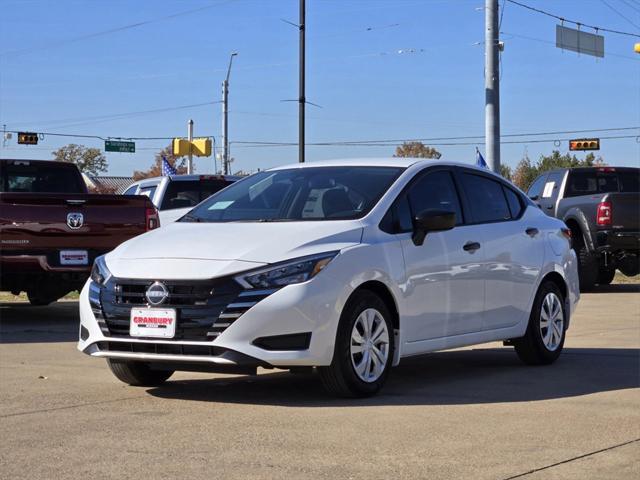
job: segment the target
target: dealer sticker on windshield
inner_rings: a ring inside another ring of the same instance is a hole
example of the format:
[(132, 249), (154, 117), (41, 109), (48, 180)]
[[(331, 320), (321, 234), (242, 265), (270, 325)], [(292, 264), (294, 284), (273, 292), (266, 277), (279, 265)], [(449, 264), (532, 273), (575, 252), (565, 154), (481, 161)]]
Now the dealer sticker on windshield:
[(132, 308), (130, 319), (130, 335), (136, 337), (146, 337), (173, 338), (175, 334), (176, 322), (176, 309), (142, 308)]

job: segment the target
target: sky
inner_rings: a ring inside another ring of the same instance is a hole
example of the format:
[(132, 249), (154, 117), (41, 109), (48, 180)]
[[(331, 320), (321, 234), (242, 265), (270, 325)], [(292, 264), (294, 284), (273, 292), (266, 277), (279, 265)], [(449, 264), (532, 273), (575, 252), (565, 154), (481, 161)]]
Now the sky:
[[(53, 136), (48, 133), (111, 137), (161, 137), (156, 140), (136, 140), (136, 153), (106, 153), (110, 175), (131, 175), (134, 170), (146, 170), (153, 162), (154, 153), (171, 143), (164, 138), (186, 136), (188, 119), (194, 119), (195, 137), (211, 135), (220, 142), (222, 110), (221, 88), (231, 52), (236, 52), (230, 78), (229, 131), (233, 171), (251, 171), (297, 162), (298, 108), (298, 91), (298, 31), (294, 25), (298, 20), (298, 0), (0, 0), (0, 129), (45, 132), (37, 146), (18, 145), (15, 136), (0, 147), (0, 158), (51, 159), (53, 150), (71, 142), (104, 149), (103, 139)], [(381, 146), (306, 146), (307, 161), (348, 157), (381, 157), (393, 155), (395, 144), (404, 139), (476, 136), (464, 145), (444, 145), (455, 141), (425, 141), (443, 153), (442, 159), (474, 163), (476, 145), (484, 154), (484, 0), (307, 0), (306, 98), (318, 106), (307, 105), (306, 136), (309, 143), (391, 139)], [(502, 0), (501, 40), (506, 44), (501, 57), (501, 134), (528, 134), (502, 138), (502, 163), (514, 167), (525, 154), (533, 160), (556, 149), (566, 154), (570, 137), (602, 137), (600, 154), (609, 165), (640, 166), (640, 55), (632, 50), (639, 38), (605, 33), (605, 57), (600, 59), (555, 48), (556, 20)], [(585, 24), (640, 34), (640, 0), (520, 0), (527, 4)], [(214, 157), (195, 159), (196, 173), (214, 172)], [(634, 129), (570, 134), (530, 135), (536, 133), (634, 127)], [(293, 146), (251, 146), (240, 142), (292, 142)], [(628, 136), (632, 138), (605, 139), (609, 136)]]

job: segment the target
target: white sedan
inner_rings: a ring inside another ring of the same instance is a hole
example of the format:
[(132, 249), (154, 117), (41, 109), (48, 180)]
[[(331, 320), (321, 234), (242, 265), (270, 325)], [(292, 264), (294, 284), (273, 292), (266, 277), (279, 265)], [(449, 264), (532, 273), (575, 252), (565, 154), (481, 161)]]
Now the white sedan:
[(258, 367), (290, 369), (314, 366), (327, 390), (339, 396), (365, 396), (377, 393), (402, 357), (497, 340), (512, 346), (526, 364), (551, 364), (559, 357), (579, 295), (576, 259), (565, 223), (547, 216), (513, 185), (486, 170), (454, 163), (397, 158), (318, 162), (272, 169), (249, 176), (205, 200), (179, 221), (130, 240), (95, 262), (92, 275), (81, 294), (79, 351), (106, 359), (117, 378), (131, 385), (160, 385), (177, 370), (252, 373)]

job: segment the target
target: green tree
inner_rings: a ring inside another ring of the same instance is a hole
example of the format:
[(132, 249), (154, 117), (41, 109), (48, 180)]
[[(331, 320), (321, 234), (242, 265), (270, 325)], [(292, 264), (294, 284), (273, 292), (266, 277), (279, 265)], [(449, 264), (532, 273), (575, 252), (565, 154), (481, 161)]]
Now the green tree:
[(171, 165), (176, 169), (178, 174), (186, 174), (187, 170), (186, 163), (187, 159), (183, 157), (174, 156), (172, 147), (171, 145), (157, 152), (155, 156), (154, 162), (147, 171), (135, 171), (132, 178), (136, 181), (141, 179), (162, 176), (162, 159), (163, 155)]
[(395, 157), (425, 158), (428, 159), (438, 159), (441, 157), (441, 153), (434, 148), (425, 145), (421, 142), (404, 142), (403, 144), (397, 147), (394, 156)]
[(501, 163), (500, 168), (500, 175), (504, 178), (510, 181), (512, 180), (512, 170), (510, 166)]
[(73, 144), (69, 144), (60, 148), (52, 153), (55, 160), (75, 164), (81, 172), (90, 175), (97, 175), (101, 172), (106, 172), (108, 166), (106, 157), (102, 153), (100, 149), (96, 148), (89, 148), (82, 145)]

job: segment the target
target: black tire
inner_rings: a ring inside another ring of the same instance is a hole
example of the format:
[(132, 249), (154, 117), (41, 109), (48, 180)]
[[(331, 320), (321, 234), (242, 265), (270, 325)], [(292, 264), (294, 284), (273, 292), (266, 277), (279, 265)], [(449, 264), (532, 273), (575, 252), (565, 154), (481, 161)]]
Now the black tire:
[(27, 297), (29, 301), (32, 306), (45, 306), (56, 301), (60, 297), (49, 295), (39, 292), (31, 291), (27, 291)]
[(147, 363), (112, 359), (107, 359), (108, 366), (114, 375), (122, 382), (132, 386), (143, 386), (145, 387), (158, 386), (165, 382), (174, 372), (173, 370), (152, 370)]
[(598, 280), (598, 284), (601, 285), (607, 285), (611, 284), (615, 276), (615, 269), (609, 269), (601, 268), (599, 271)]
[[(362, 290), (354, 294), (343, 310), (338, 328), (333, 359), (330, 366), (318, 367), (319, 376), (326, 391), (333, 395), (341, 397), (366, 397), (374, 395), (380, 390), (386, 381), (393, 361), (394, 351), (394, 332), (391, 313), (384, 302), (375, 294), (367, 290)], [(351, 334), (359, 315), (365, 310), (371, 308), (376, 309), (381, 315), (385, 323), (389, 335), (388, 356), (382, 373), (376, 381), (366, 382), (357, 375), (351, 359)]]
[[(524, 336), (513, 341), (516, 353), (523, 362), (529, 365), (546, 365), (555, 362), (562, 352), (566, 334), (566, 321), (565, 300), (559, 287), (553, 281), (546, 281), (540, 287), (535, 297), (526, 332)], [(555, 350), (550, 350), (545, 344), (543, 338), (540, 324), (542, 307), (544, 300), (549, 293), (554, 293), (560, 301), (560, 306), (563, 317), (563, 325), (560, 342)]]
[(580, 244), (576, 245), (576, 253), (578, 260), (578, 268), (580, 291), (588, 291), (592, 290), (598, 279), (598, 265), (596, 256), (589, 251), (584, 241), (581, 241)]

